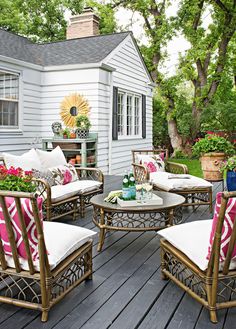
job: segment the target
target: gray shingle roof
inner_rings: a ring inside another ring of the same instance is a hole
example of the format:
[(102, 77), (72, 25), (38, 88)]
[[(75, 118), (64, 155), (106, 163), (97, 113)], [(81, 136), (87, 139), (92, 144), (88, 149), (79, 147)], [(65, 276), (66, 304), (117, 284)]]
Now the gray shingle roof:
[(26, 38), (17, 35), (6, 31), (0, 28), (0, 55), (1, 55), (31, 63), (45, 66), (58, 65), (77, 64), (96, 63), (101, 61), (126, 38), (130, 32), (115, 33), (113, 34), (82, 38), (49, 43), (33, 43)]

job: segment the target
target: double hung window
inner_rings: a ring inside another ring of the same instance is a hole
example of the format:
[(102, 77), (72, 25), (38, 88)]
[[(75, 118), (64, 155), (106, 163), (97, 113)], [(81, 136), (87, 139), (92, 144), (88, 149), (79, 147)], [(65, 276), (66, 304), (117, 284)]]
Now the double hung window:
[(0, 70), (0, 129), (15, 129), (19, 128), (19, 74), (12, 73), (6, 72)]
[(141, 123), (142, 119), (141, 102), (141, 95), (134, 94), (126, 91), (118, 90), (117, 103), (117, 113), (118, 137), (141, 137)]

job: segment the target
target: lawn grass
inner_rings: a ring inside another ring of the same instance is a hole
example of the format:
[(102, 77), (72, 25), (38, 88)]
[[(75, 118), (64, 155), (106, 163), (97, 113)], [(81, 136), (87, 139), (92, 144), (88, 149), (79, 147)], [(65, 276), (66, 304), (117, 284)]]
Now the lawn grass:
[(198, 159), (178, 159), (172, 158), (167, 160), (170, 161), (187, 165), (187, 166), (189, 170), (189, 174), (199, 177), (203, 178), (203, 175), (200, 162)]

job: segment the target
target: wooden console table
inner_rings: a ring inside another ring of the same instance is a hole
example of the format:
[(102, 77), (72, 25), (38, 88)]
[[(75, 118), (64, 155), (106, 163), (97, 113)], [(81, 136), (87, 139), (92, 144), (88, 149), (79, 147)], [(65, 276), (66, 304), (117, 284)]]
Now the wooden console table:
[(54, 148), (59, 145), (68, 161), (73, 158), (79, 155), (81, 156), (80, 163), (77, 162), (76, 164), (83, 167), (96, 167), (97, 163), (97, 138), (94, 133), (92, 136), (86, 139), (68, 139), (42, 138), (42, 144), (43, 150), (50, 151)]

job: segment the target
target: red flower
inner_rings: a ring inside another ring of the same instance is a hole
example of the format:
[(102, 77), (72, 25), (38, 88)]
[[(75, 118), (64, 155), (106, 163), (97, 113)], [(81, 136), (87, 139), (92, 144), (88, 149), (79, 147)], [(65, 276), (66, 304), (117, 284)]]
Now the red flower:
[(10, 175), (16, 176), (18, 177), (22, 177), (23, 175), (23, 170), (20, 168), (9, 167), (11, 168), (7, 170), (7, 174)]

